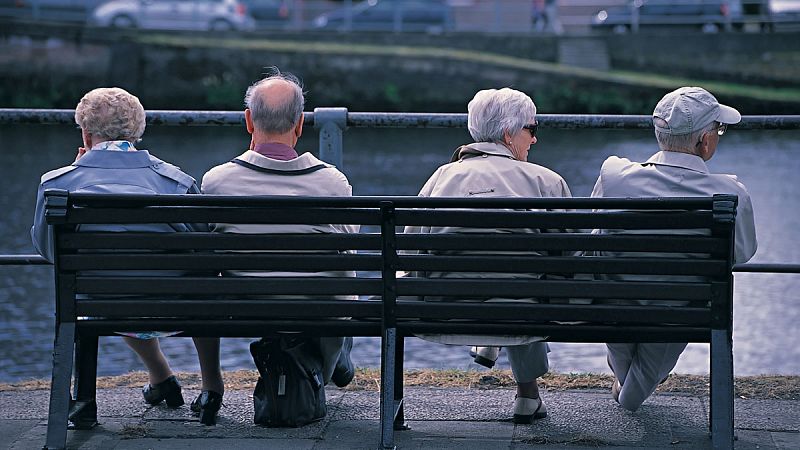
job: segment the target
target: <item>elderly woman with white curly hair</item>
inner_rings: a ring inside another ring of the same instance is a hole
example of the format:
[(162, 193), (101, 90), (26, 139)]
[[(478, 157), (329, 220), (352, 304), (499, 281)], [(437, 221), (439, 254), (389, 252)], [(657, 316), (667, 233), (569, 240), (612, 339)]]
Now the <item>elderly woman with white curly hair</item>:
[[(177, 167), (152, 156), (147, 150), (137, 149), (134, 144), (140, 140), (145, 128), (145, 111), (138, 98), (119, 88), (97, 88), (85, 94), (76, 107), (75, 120), (81, 130), (83, 146), (79, 147), (75, 161), (70, 165), (43, 174), (38, 190), (36, 209), (31, 235), (36, 250), (49, 261), (53, 261), (52, 229), (45, 221), (44, 195), (45, 189), (59, 189), (78, 192), (101, 193), (174, 194), (199, 193), (195, 180)], [(144, 387), (143, 396), (148, 403), (155, 405), (165, 401), (169, 407), (178, 407), (184, 404), (180, 386), (159, 346), (158, 337), (166, 334), (155, 332), (123, 333), (125, 342), (134, 350), (148, 369), (150, 383)], [(203, 389), (222, 393), (222, 379), (219, 364), (219, 339), (196, 338), (195, 342), (200, 360)], [(151, 224), (147, 225), (97, 225), (108, 231), (136, 231), (155, 232), (207, 230), (207, 224)], [(70, 418), (78, 425), (79, 418)]]
[[(508, 88), (480, 90), (468, 104), (468, 129), (475, 142), (456, 149), (449, 163), (438, 168), (421, 189), (419, 196), (435, 197), (570, 197), (571, 193), (564, 179), (552, 170), (527, 161), (530, 146), (537, 143), (536, 106), (530, 97), (522, 92)], [(497, 358), (500, 346), (504, 344), (517, 386), (513, 419), (515, 423), (529, 423), (548, 414), (539, 394), (537, 379), (548, 371), (547, 344), (533, 337), (528, 338), (504, 336), (492, 337), (456, 336), (425, 336), (425, 338), (448, 344), (493, 345), (492, 347), (473, 347), (471, 353), (477, 363), (491, 367)], [(408, 227), (404, 232), (411, 233), (455, 232), (454, 228)], [(427, 274), (432, 277), (473, 277), (481, 274), (449, 273)], [(539, 278), (541, 274), (522, 273), (507, 275), (520, 278)], [(524, 232), (524, 230), (504, 229), (497, 232)], [(492, 299), (484, 299), (484, 301), (520, 300), (519, 299)]]

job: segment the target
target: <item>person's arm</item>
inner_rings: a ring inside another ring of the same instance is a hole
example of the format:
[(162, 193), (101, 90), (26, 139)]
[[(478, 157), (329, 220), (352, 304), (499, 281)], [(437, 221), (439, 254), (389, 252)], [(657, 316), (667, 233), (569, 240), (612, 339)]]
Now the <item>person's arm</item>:
[(745, 190), (744, 194), (740, 194), (737, 209), (737, 215), (735, 225), (735, 238), (734, 261), (736, 264), (748, 262), (756, 252), (757, 248), (757, 243), (752, 202)]
[(54, 259), (53, 256), (53, 234), (52, 227), (47, 224), (45, 218), (44, 193), (44, 188), (42, 184), (38, 186), (36, 205), (33, 224), (31, 231), (31, 236), (34, 247), (39, 254), (52, 263)]

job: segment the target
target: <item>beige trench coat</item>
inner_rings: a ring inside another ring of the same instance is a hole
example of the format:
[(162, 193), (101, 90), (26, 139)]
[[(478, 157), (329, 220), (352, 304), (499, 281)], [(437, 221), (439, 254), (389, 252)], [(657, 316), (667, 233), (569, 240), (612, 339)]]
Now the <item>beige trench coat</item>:
[[(419, 196), (429, 197), (522, 198), (557, 197), (572, 197), (565, 180), (555, 172), (542, 166), (524, 161), (516, 160), (510, 150), (501, 144), (489, 143), (474, 143), (457, 148), (453, 156), (452, 162), (439, 167), (421, 189)], [(422, 338), (440, 343), (466, 345), (519, 345), (541, 340), (540, 336), (484, 336), (462, 335), (454, 336), (432, 335), (423, 335)], [(405, 233), (428, 233), (469, 232), (468, 228), (442, 227), (406, 227)], [(482, 273), (468, 273), (449, 272), (445, 273), (429, 273), (429, 277), (481, 277)], [(540, 278), (542, 274), (530, 273), (512, 273), (504, 275), (514, 278)], [(498, 233), (541, 232), (547, 230), (524, 230), (509, 228), (493, 230)], [(493, 298), (481, 300), (490, 302), (509, 301), (537, 302), (535, 299), (518, 299)], [(516, 255), (523, 254), (540, 255), (535, 251), (512, 253)], [(485, 276), (496, 277), (500, 274), (487, 274)], [(487, 232), (486, 228), (474, 231)]]

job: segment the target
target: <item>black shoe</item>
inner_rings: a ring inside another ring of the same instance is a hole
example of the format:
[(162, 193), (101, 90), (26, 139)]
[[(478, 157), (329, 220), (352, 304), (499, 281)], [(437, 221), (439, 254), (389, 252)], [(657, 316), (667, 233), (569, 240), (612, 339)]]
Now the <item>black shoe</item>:
[(202, 391), (200, 395), (191, 403), (190, 407), (191, 411), (199, 415), (201, 423), (205, 425), (215, 425), (217, 413), (222, 405), (222, 394), (212, 391)]
[(180, 407), (185, 403), (181, 393), (181, 388), (180, 384), (174, 375), (159, 383), (154, 386), (149, 384), (143, 387), (143, 396), (146, 402), (152, 405), (157, 405), (166, 399), (167, 406), (174, 408)]
[(93, 399), (86, 401), (80, 401), (70, 400), (70, 407), (68, 415), (68, 419), (71, 424), (70, 429), (81, 430), (88, 430), (98, 425), (97, 418), (97, 405), (95, 399)]
[(353, 379), (355, 374), (355, 370), (352, 362), (350, 356), (353, 344), (353, 337), (345, 337), (343, 343), (341, 352), (338, 359), (333, 373), (331, 379), (337, 387), (346, 387)]

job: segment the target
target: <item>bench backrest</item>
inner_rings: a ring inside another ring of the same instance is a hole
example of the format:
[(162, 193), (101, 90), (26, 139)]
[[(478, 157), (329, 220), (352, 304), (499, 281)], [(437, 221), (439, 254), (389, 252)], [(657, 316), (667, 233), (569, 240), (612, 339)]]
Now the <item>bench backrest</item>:
[[(381, 327), (396, 326), (403, 333), (432, 333), (536, 334), (563, 341), (670, 340), (709, 341), (709, 329), (730, 329), (731, 313), (733, 228), (736, 196), (677, 199), (439, 199), (408, 197), (368, 197), (330, 198), (80, 194), (58, 191), (46, 193), (48, 223), (54, 225), (58, 312), (59, 320), (75, 321), (87, 316), (80, 324), (99, 333), (142, 329), (144, 322), (161, 330), (183, 330), (192, 335), (259, 336), (266, 328), (342, 334), (380, 335)], [(87, 231), (86, 224), (177, 223), (182, 222), (273, 224), (361, 224), (361, 233), (311, 234), (122, 233)], [(292, 272), (292, 276), (256, 277), (225, 277), (219, 273), (250, 270)], [(502, 303), (465, 302), (464, 300), (535, 298), (539, 303)], [(357, 271), (358, 277), (316, 277), (319, 271)], [(615, 230), (615, 234), (590, 234), (593, 229)], [(559, 322), (583, 321), (569, 328)], [(152, 307), (141, 308), (144, 297)]]

